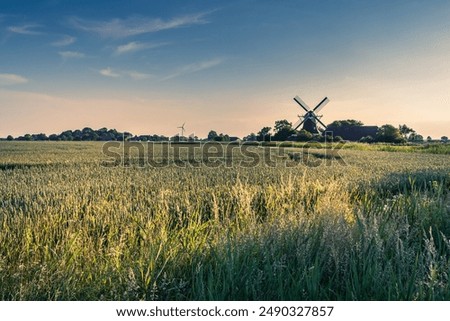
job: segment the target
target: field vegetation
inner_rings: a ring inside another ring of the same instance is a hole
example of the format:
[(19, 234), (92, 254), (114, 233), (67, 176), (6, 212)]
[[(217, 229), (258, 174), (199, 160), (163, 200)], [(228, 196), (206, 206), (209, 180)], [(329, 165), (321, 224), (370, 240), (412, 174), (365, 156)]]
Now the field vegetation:
[[(198, 167), (182, 161), (193, 157), (204, 161), (204, 155), (181, 154), (179, 161), (161, 167), (139, 166), (138, 154), (129, 154), (129, 161), (105, 167), (101, 142), (0, 142), (0, 300), (450, 300), (450, 156), (445, 147), (400, 150), (387, 146), (355, 144), (339, 150), (339, 157), (327, 157), (322, 145), (305, 150), (293, 146), (285, 150), (285, 156), (277, 154), (275, 167), (261, 163), (252, 166), (216, 166), (202, 161)], [(253, 146), (254, 152), (263, 155), (269, 147)], [(224, 158), (246, 158), (241, 155), (225, 154)], [(303, 155), (299, 160), (288, 155)]]
[[(382, 151), (391, 152), (414, 153), (439, 154), (450, 155), (450, 143), (415, 143), (397, 144), (377, 143), (367, 144), (369, 143), (346, 142), (340, 142), (332, 144), (339, 149), (365, 151)], [(261, 145), (275, 147), (280, 146), (300, 148), (323, 149), (329, 149), (329, 144), (321, 142), (265, 142)], [(257, 145), (261, 143), (254, 143)]]

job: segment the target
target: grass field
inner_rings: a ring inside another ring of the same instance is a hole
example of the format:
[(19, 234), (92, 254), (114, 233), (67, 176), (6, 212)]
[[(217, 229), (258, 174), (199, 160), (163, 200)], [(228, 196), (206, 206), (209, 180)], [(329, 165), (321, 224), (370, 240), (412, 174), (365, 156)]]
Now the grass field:
[[(138, 155), (132, 152), (124, 166), (106, 166), (101, 143), (0, 142), (0, 299), (5, 300), (450, 300), (450, 154), (443, 152), (416, 150), (400, 151), (357, 145), (339, 151), (340, 157), (328, 157), (323, 149), (285, 149), (285, 157), (273, 149), (275, 166), (268, 166), (262, 163), (245, 166), (203, 162), (205, 154), (186, 155), (184, 150), (176, 160), (163, 167), (140, 166)], [(254, 146), (251, 150), (252, 155), (265, 155), (268, 149)], [(246, 158), (235, 152), (223, 154), (223, 159)], [(309, 156), (307, 160), (290, 157), (296, 153)], [(161, 145), (157, 145), (155, 153), (165, 158)], [(198, 160), (194, 166), (187, 162), (191, 158)]]

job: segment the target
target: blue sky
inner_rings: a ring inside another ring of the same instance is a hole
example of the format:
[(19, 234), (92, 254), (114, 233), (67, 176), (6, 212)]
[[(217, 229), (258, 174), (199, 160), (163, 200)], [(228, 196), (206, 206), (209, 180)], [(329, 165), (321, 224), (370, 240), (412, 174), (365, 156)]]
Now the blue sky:
[(424, 135), (436, 137), (450, 134), (450, 54), (450, 2), (441, 0), (425, 1), (406, 0), (376, 1), (342, 0), (258, 1), (17, 1), (2, 0), (0, 10), (0, 136), (43, 132), (49, 134), (67, 129), (111, 127), (139, 134), (150, 133), (172, 135), (177, 133), (177, 126), (186, 121), (186, 131), (204, 137), (210, 129), (239, 136), (258, 131), (262, 126), (273, 126), (274, 120), (285, 119), (295, 122), (300, 111), (292, 99), (297, 94), (312, 106), (327, 95), (331, 101), (323, 111), (325, 124), (337, 119), (355, 118), (371, 125), (407, 123)]

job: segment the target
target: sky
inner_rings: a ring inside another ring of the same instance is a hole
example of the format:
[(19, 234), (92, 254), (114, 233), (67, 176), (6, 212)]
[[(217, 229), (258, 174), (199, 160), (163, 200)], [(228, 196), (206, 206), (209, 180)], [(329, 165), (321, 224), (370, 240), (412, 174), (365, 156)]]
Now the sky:
[(407, 124), (422, 135), (437, 138), (450, 133), (450, 2), (446, 0), (272, 0), (186, 1), (132, 0), (126, 1), (0, 0), (0, 137), (23, 135), (27, 133), (59, 133), (63, 130), (106, 127), (138, 134), (161, 134), (169, 136), (177, 134), (181, 125), (185, 123), (185, 133), (205, 137), (210, 130), (242, 137), (282, 119), (295, 123), (302, 111), (292, 99), (297, 95), (313, 107), (327, 95), (331, 102), (321, 111), (323, 123), (328, 124), (335, 120), (356, 119), (367, 125)]

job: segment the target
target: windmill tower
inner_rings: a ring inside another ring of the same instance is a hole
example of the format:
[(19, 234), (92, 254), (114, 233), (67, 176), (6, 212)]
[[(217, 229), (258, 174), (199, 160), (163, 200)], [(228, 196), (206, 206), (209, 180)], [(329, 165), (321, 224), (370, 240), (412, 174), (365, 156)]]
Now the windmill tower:
[(303, 129), (309, 132), (314, 134), (319, 133), (318, 126), (317, 128), (317, 123), (320, 123), (324, 128), (328, 127), (321, 121), (322, 115), (316, 114), (330, 101), (326, 96), (313, 110), (297, 95), (294, 99), (306, 113), (302, 116), (298, 114), (299, 120), (292, 126), (296, 131), (303, 124)]
[(182, 123), (184, 124), (176, 128), (182, 129), (181, 130), (181, 137), (185, 136), (184, 135), (185, 128), (184, 127), (185, 123)]

